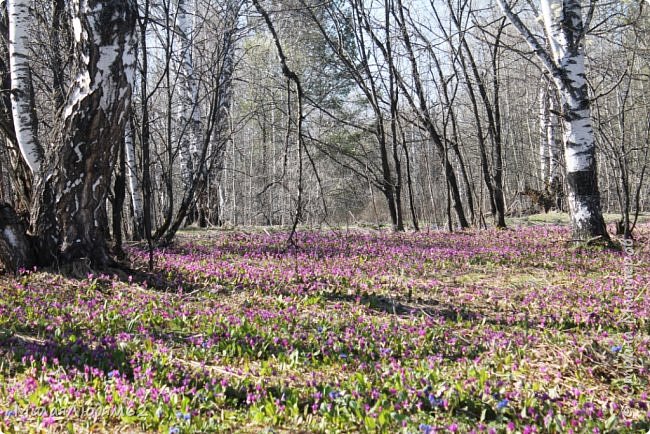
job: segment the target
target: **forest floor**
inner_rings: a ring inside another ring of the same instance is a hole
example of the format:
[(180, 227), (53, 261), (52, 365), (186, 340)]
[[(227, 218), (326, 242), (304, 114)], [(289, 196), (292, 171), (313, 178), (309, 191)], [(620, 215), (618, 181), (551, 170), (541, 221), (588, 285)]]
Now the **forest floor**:
[[(520, 433), (549, 432), (645, 432), (650, 430), (650, 244), (650, 225), (639, 226), (637, 243), (626, 252), (567, 247), (568, 228), (550, 225), (458, 233), (430, 232), (399, 234), (369, 231), (299, 231), (296, 248), (285, 250), (286, 233), (186, 231), (171, 248), (155, 253), (156, 272), (146, 279), (101, 275), (75, 279), (44, 271), (0, 278), (0, 432), (276, 432), (387, 432), (391, 433), (476, 432)], [(129, 253), (136, 263), (144, 263), (146, 254), (134, 248)]]
[[(506, 223), (510, 226), (519, 226), (542, 225), (548, 224), (555, 225), (565, 225), (570, 223), (570, 217), (568, 213), (549, 211), (551, 212), (535, 214), (519, 217), (506, 217)], [(617, 213), (606, 213), (604, 216), (605, 222), (608, 224), (617, 222), (621, 220), (621, 214)], [(650, 223), (650, 213), (639, 213), (637, 222), (640, 224), (645, 223)], [(634, 215), (631, 215), (629, 220), (634, 221)]]

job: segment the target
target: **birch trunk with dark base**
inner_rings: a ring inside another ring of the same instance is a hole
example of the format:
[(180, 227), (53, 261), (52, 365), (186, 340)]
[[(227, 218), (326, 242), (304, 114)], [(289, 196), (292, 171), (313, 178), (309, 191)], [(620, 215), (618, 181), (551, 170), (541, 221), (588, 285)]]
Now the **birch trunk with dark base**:
[(560, 90), (560, 99), (564, 134), (565, 156), (567, 173), (568, 201), (573, 229), (574, 240), (586, 240), (596, 237), (609, 238), (601, 210), (600, 195), (598, 187), (594, 131), (591, 122), (590, 103), (585, 75), (584, 56), (582, 45), (584, 38), (580, 2), (576, 0), (565, 0), (562, 8), (550, 1), (548, 9), (543, 8), (547, 28), (552, 40), (551, 45), (555, 60), (560, 68), (561, 75), (555, 78), (556, 84)]
[(592, 239), (596, 237), (601, 237), (604, 239), (609, 239), (606, 226), (601, 211), (600, 195), (596, 180), (596, 171), (595, 165), (586, 170), (567, 172), (567, 184), (569, 193), (567, 199), (570, 211), (573, 230), (573, 239), (576, 241), (583, 241)]
[(562, 140), (560, 132), (560, 126), (558, 117), (555, 113), (557, 112), (555, 99), (555, 95), (549, 93), (549, 98), (548, 102), (550, 119), (549, 123), (548, 136), (549, 156), (548, 179), (547, 183), (551, 192), (557, 195), (558, 207), (560, 209), (561, 191), (561, 156)]
[[(100, 268), (112, 264), (107, 238), (108, 223), (106, 201), (116, 157), (117, 146), (123, 137), (125, 122), (128, 118), (131, 93), (131, 80), (134, 64), (131, 40), (134, 34), (136, 13), (135, 4), (129, 0), (79, 0), (71, 2), (78, 73), (72, 92), (59, 124), (58, 142), (48, 148), (42, 159), (34, 157), (33, 143), (29, 139), (20, 145), (24, 156), (34, 172), (35, 183), (30, 215), (32, 256), (22, 256), (18, 248), (14, 257), (2, 258), (6, 269), (35, 264), (42, 265), (71, 262), (84, 258)], [(29, 240), (25, 233), (22, 238), (14, 231), (3, 233), (2, 242)], [(3, 223), (7, 229), (12, 221), (10, 212)]]
[[(64, 263), (80, 258), (88, 258), (95, 264), (102, 266), (110, 264), (110, 258), (105, 231), (107, 220), (105, 203), (116, 158), (117, 145), (124, 134), (125, 123), (128, 118), (134, 60), (131, 41), (134, 35), (136, 13), (134, 5), (129, 1), (79, 1), (74, 19), (76, 46), (82, 62), (72, 98), (65, 109), (61, 140), (58, 145), (52, 147), (52, 154), (45, 175), (55, 194), (53, 207), (56, 218), (56, 229), (54, 235), (57, 241), (57, 254)], [(39, 238), (52, 235), (47, 227), (35, 226), (35, 232)]]
[(546, 79), (543, 79), (541, 84), (540, 93), (540, 168), (541, 191), (548, 201), (549, 199), (555, 209), (562, 210), (562, 199), (563, 195), (561, 181), (561, 163), (560, 159), (561, 141), (559, 134), (560, 127), (557, 115), (557, 106), (555, 93)]
[(564, 145), (569, 209), (575, 241), (584, 241), (596, 238), (609, 239), (602, 214), (597, 179), (595, 141), (591, 118), (590, 104), (585, 73), (583, 45), (585, 32), (579, 0), (542, 0), (541, 9), (550, 51), (545, 48), (512, 10), (505, 0), (499, 0), (502, 9), (510, 21), (525, 38), (551, 76), (560, 96), (560, 108), (564, 130)]

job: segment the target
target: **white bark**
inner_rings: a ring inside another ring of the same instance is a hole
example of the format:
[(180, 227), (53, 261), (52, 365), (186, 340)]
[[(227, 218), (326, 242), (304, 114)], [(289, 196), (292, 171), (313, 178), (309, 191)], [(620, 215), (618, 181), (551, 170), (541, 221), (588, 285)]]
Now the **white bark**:
[[(554, 79), (561, 77), (562, 74), (558, 67), (554, 62), (551, 56), (537, 39), (516, 14), (512, 10), (506, 0), (497, 0), (503, 12), (517, 30), (525, 39), (528, 44), (535, 53), (544, 66), (551, 74)], [(545, 2), (549, 0), (541, 0)]]
[(542, 0), (543, 19), (547, 30), (554, 61), (563, 74), (555, 79), (560, 95), (564, 124), (564, 143), (567, 177), (569, 184), (568, 201), (576, 238), (580, 239), (598, 234), (594, 232), (595, 226), (602, 226), (602, 231), (605, 231), (600, 210), (600, 199), (596, 183), (595, 139), (592, 125), (585, 73), (583, 46), (574, 44), (582, 30), (581, 6), (579, 0), (566, 0), (562, 2), (555, 0)]
[(133, 132), (131, 127), (131, 123), (127, 120), (125, 127), (125, 142), (124, 140), (127, 173), (127, 177), (129, 182), (129, 188), (132, 200), (132, 204), (134, 212), (134, 216), (136, 221), (136, 226), (141, 227), (144, 220), (144, 212), (142, 191), (140, 181), (137, 175), (137, 166), (133, 136)]
[[(234, 34), (237, 28), (237, 23), (241, 2), (237, 0), (229, 0), (225, 8), (223, 19), (224, 26), (222, 52), (222, 64), (219, 73), (217, 111), (217, 120), (213, 135), (211, 142), (212, 153), (215, 159), (215, 165), (218, 172), (222, 169), (224, 155), (227, 139), (228, 141), (230, 126), (230, 113), (232, 97), (232, 81), (235, 63), (235, 48)], [(215, 176), (220, 180), (220, 173)]]
[(540, 178), (543, 186), (548, 177), (549, 169), (549, 136), (550, 122), (548, 102), (548, 90), (544, 79), (540, 88), (539, 97), (539, 129), (540, 139), (539, 146), (540, 168)]
[(556, 36), (561, 31), (560, 26), (560, 18), (562, 11), (562, 0), (541, 0), (541, 10), (545, 33), (546, 35), (548, 44), (555, 59), (556, 59), (562, 48), (559, 41)]
[(548, 97), (549, 120), (547, 141), (548, 145), (548, 165), (548, 184), (551, 188), (560, 182), (561, 168), (560, 154), (561, 150), (561, 143), (560, 136), (561, 130), (557, 114), (557, 108), (554, 95), (549, 92)]
[(56, 238), (61, 257), (66, 260), (84, 256), (97, 263), (104, 264), (109, 262), (105, 239), (105, 231), (108, 220), (105, 203), (116, 158), (117, 142), (114, 138), (123, 136), (126, 122), (130, 113), (131, 96), (135, 58), (134, 52), (136, 11), (134, 2), (130, 0), (71, 0), (70, 5), (74, 20), (75, 48), (78, 72), (70, 98), (64, 110), (62, 141), (51, 148), (52, 158), (48, 158), (48, 169), (52, 171), (52, 184), (55, 189)]
[(8, 0), (9, 43), (10, 72), (12, 87), (11, 97), (13, 121), (18, 146), (25, 161), (34, 175), (38, 173), (42, 159), (42, 152), (37, 137), (37, 125), (34, 114), (33, 90), (32, 86), (28, 52), (29, 38), (29, 25), (31, 18), (29, 11), (30, 0)]
[(217, 217), (219, 222), (223, 222), (225, 217), (225, 208), (226, 202), (224, 197), (224, 193), (223, 184), (219, 182), (218, 190), (219, 202), (218, 215)]
[(574, 236), (577, 240), (601, 235), (607, 238), (607, 233), (600, 207), (600, 196), (597, 185), (594, 134), (591, 122), (590, 105), (586, 82), (582, 41), (583, 25), (580, 0), (541, 0), (542, 18), (551, 49), (549, 53), (512, 10), (505, 0), (498, 0), (501, 7), (507, 17), (522, 35), (551, 75), (559, 93), (564, 130), (564, 144), (568, 192), (568, 200), (571, 213)]
[(230, 114), (232, 97), (232, 81), (235, 64), (236, 41), (235, 37), (242, 4), (242, 0), (226, 0), (220, 16), (222, 40), (218, 51), (217, 90), (214, 124), (209, 141), (209, 153), (207, 198), (202, 202), (208, 206), (205, 212), (213, 223), (223, 222), (224, 206), (222, 187), (222, 179), (225, 154), (232, 132), (231, 118)]
[(541, 179), (544, 185), (551, 189), (560, 182), (560, 153), (561, 149), (560, 136), (560, 126), (558, 122), (557, 109), (553, 90), (549, 88), (545, 80), (543, 80), (540, 90), (540, 144), (539, 148), (540, 162), (540, 171)]
[(180, 97), (181, 103), (179, 118), (179, 128), (181, 132), (179, 144), (179, 153), (181, 164), (181, 175), (186, 188), (189, 188), (195, 169), (198, 165), (199, 150), (200, 122), (201, 114), (198, 102), (198, 87), (195, 75), (192, 53), (193, 49), (193, 12), (188, 0), (178, 0), (178, 27), (181, 39), (181, 58), (180, 63), (181, 93)]
[[(578, 46), (571, 47), (571, 36), (575, 37), (575, 28), (582, 28), (579, 1), (573, 0), (562, 2), (558, 0), (542, 0), (542, 13), (554, 60), (563, 74), (563, 80), (557, 79), (566, 119), (565, 126), (566, 160), (568, 173), (586, 170), (594, 165), (594, 136), (591, 123), (585, 75), (584, 58), (582, 47)], [(568, 30), (564, 24), (565, 20), (570, 20), (573, 28)]]

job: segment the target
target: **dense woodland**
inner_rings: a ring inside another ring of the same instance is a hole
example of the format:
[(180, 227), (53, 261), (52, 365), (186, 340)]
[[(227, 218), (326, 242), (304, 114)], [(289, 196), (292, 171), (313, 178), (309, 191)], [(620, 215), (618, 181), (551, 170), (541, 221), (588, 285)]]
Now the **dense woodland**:
[(600, 212), (621, 214), (616, 232), (632, 236), (637, 214), (650, 209), (647, 173), (650, 134), (649, 3), (638, 1), (520, 1), (438, 0), (334, 1), (148, 0), (130, 1), (72, 0), (32, 1), (2, 1), (0, 69), (3, 88), (0, 117), (2, 136), (0, 194), (3, 203), (3, 260), (9, 268), (89, 257), (94, 263), (107, 264), (120, 253), (123, 240), (147, 240), (150, 246), (167, 245), (181, 227), (197, 226), (389, 224), (395, 229), (505, 227), (507, 217), (554, 209), (571, 213), (575, 240), (609, 237)]

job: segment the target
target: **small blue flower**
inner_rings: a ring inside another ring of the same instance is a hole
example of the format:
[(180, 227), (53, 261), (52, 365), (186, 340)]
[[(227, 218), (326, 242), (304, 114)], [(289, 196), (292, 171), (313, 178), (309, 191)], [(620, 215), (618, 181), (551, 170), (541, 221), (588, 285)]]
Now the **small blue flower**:
[(428, 397), (428, 399), (432, 407), (439, 407), (443, 406), (444, 403), (442, 399), (440, 398), (436, 398), (434, 394), (429, 394)]
[(318, 332), (321, 333), (323, 332), (323, 328), (322, 326), (318, 326), (317, 329)]
[(188, 421), (192, 418), (191, 417), (190, 413), (184, 413), (183, 416), (183, 420)]
[(16, 411), (12, 410), (9, 410), (5, 412), (5, 416), (8, 417), (12, 417), (16, 416)]
[(622, 350), (622, 346), (618, 345), (614, 346), (612, 346), (611, 349), (612, 352), (617, 353), (621, 351)]
[(330, 397), (330, 399), (334, 400), (342, 396), (341, 392), (337, 391), (331, 391), (328, 396)]
[(342, 353), (339, 355), (341, 356), (339, 357), (344, 359), (348, 357), (347, 354), (343, 353)]
[(497, 403), (497, 409), (500, 410), (508, 406), (509, 401), (507, 400), (509, 399), (503, 399)]
[(429, 434), (433, 433), (433, 427), (430, 425), (422, 423), (422, 424), (419, 425), (420, 432), (421, 430), (423, 434)]
[(177, 427), (170, 427), (169, 430), (169, 434), (178, 434), (180, 433), (180, 429)]

